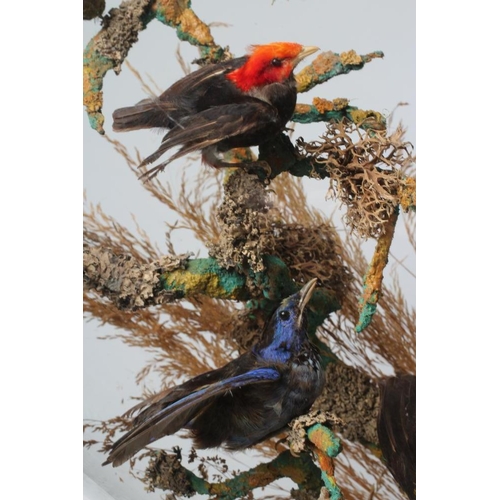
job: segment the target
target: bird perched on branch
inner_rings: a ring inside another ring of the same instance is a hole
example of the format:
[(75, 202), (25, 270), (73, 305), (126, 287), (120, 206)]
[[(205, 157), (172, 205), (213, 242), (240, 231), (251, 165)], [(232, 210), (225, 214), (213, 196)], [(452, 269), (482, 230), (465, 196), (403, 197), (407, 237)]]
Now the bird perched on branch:
[(247, 448), (279, 432), (294, 418), (307, 412), (322, 390), (324, 383), (324, 376), (318, 352), (308, 339), (306, 305), (311, 297), (316, 283), (314, 278), (295, 294), (283, 300), (271, 318), (265, 329), (261, 340), (250, 350), (221, 368), (202, 374), (182, 384), (155, 395), (129, 410), (124, 416), (128, 417), (140, 410), (133, 421), (131, 430), (115, 442), (104, 465), (111, 463), (115, 466), (119, 466), (147, 445), (182, 428), (190, 429), (197, 448), (223, 447), (234, 450)]
[(159, 127), (169, 129), (158, 149), (142, 162), (141, 166), (151, 164), (172, 148), (180, 146), (179, 150), (168, 159), (147, 171), (143, 176), (150, 179), (165, 168), (171, 161), (194, 151), (201, 150), (203, 160), (210, 165), (217, 167), (235, 166), (222, 161), (221, 154), (233, 148), (260, 145), (282, 131), (294, 113), (297, 91), (293, 70), (300, 61), (320, 49), (289, 42), (278, 42), (253, 47), (247, 56), (203, 67), (178, 81), (157, 98), (144, 99), (134, 106), (117, 109), (113, 114), (113, 130), (126, 131)]

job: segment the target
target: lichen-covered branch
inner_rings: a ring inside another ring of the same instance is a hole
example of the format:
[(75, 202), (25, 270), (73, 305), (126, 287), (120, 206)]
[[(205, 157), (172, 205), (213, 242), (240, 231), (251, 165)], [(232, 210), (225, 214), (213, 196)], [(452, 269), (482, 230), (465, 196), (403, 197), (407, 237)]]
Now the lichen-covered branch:
[(293, 480), (298, 486), (299, 490), (311, 492), (317, 496), (321, 488), (321, 479), (319, 470), (307, 452), (295, 457), (288, 451), (284, 451), (270, 462), (260, 464), (254, 468), (239, 474), (228, 480), (214, 483), (196, 475), (181, 465), (179, 455), (168, 455), (164, 452), (156, 452), (150, 462), (145, 474), (145, 481), (150, 490), (158, 489), (172, 491), (176, 494), (182, 495), (198, 493), (204, 495), (209, 495), (220, 500), (230, 500), (244, 497), (250, 493), (256, 488), (261, 488), (281, 478), (287, 477)]
[[(258, 487), (263, 487), (280, 478), (287, 477), (293, 480), (299, 487), (299, 491), (305, 491), (317, 498), (321, 487), (321, 482), (318, 467), (311, 459), (310, 450), (312, 450), (321, 470), (321, 477), (333, 500), (339, 500), (343, 498), (342, 492), (336, 483), (334, 472), (335, 468), (333, 459), (343, 450), (340, 441), (324, 423), (336, 424), (340, 423), (339, 419), (328, 413), (316, 412), (296, 418), (290, 425), (292, 429), (289, 436), (290, 451), (284, 451), (271, 461), (236, 475), (231, 479), (215, 483), (209, 482), (206, 473), (199, 477), (181, 465), (182, 457), (178, 448), (175, 454), (168, 454), (162, 451), (154, 451), (148, 452), (152, 457), (146, 470), (144, 481), (150, 491), (157, 489), (170, 490), (175, 494), (183, 495), (196, 493), (228, 500), (243, 497)], [(194, 455), (190, 461), (197, 455), (193, 450)], [(215, 457), (211, 460), (221, 460)], [(203, 466), (200, 471), (204, 471)]]
[(217, 62), (229, 56), (226, 51), (215, 43), (211, 34), (209, 27), (198, 18), (190, 6), (190, 0), (125, 0), (119, 8), (111, 9), (109, 13), (105, 18), (101, 31), (91, 39), (84, 51), (83, 82), (84, 104), (86, 108), (91, 126), (100, 133), (104, 135), (104, 118), (101, 112), (103, 103), (102, 89), (104, 77), (109, 70), (113, 70), (118, 74), (125, 59), (130, 49), (138, 39), (138, 33), (145, 28), (150, 21), (157, 19), (161, 22), (176, 29), (177, 35), (181, 40), (185, 40), (199, 48), (201, 56), (204, 61)]
[(378, 239), (374, 254), (368, 270), (364, 280), (363, 292), (359, 306), (360, 314), (358, 322), (356, 326), (356, 332), (360, 333), (370, 324), (372, 316), (375, 314), (381, 292), (383, 277), (383, 272), (388, 261), (390, 248), (392, 242), (399, 213), (398, 206), (396, 208), (385, 225), (385, 230)]
[(322, 479), (330, 494), (330, 500), (341, 500), (343, 496), (335, 478), (335, 464), (333, 459), (340, 453), (342, 449), (340, 441), (328, 427), (318, 423), (309, 428), (307, 432), (308, 438), (313, 445), (313, 451), (316, 459), (322, 471)]
[[(122, 309), (135, 309), (163, 303), (198, 294), (203, 294), (211, 297), (243, 301), (256, 297), (246, 285), (247, 275), (243, 272), (222, 268), (214, 258), (190, 259), (186, 256), (176, 257), (164, 257), (159, 261), (148, 264), (140, 264), (132, 256), (116, 255), (111, 251), (101, 248), (91, 247), (84, 249), (84, 258), (83, 275), (86, 288), (95, 290), (112, 301)], [(266, 300), (277, 301), (296, 292), (301, 287), (292, 280), (288, 268), (278, 257), (264, 256), (265, 271), (252, 274), (254, 283)], [(332, 291), (322, 288), (315, 290), (310, 304), (323, 319), (331, 312), (340, 308), (338, 300)]]
[(328, 122), (351, 122), (357, 125), (364, 130), (386, 130), (386, 120), (380, 113), (372, 110), (362, 110), (356, 107), (350, 106), (347, 99), (341, 98), (330, 100), (315, 97), (311, 105), (305, 104), (297, 104), (292, 121), (299, 123)]
[[(377, 426), (377, 420), (380, 408), (379, 390), (376, 382), (360, 369), (341, 362), (327, 364), (325, 371), (326, 381), (324, 390), (311, 409), (319, 411), (324, 414), (334, 414), (342, 423), (333, 422), (332, 428), (341, 433), (343, 439), (347, 439), (352, 442), (370, 443), (372, 445), (378, 445)], [(321, 420), (314, 423), (325, 423)]]
[(353, 50), (339, 54), (330, 51), (319, 54), (313, 62), (302, 70), (296, 75), (297, 86), (298, 92), (305, 92), (317, 85), (325, 82), (332, 78), (340, 75), (349, 73), (350, 71), (362, 69), (366, 63), (370, 62), (373, 58), (384, 58), (383, 52), (377, 51), (364, 55), (359, 55)]
[(109, 299), (121, 309), (135, 309), (152, 305), (156, 305), (173, 300), (180, 295), (174, 290), (165, 290), (162, 281), (163, 273), (187, 266), (188, 256), (172, 257), (164, 257), (158, 261), (147, 264), (141, 264), (133, 257), (129, 255), (117, 255), (107, 249), (96, 247), (85, 247), (83, 253), (83, 275), (84, 287), (88, 290), (94, 290)]
[[(333, 459), (341, 452), (342, 448), (339, 440), (328, 427), (324, 426), (323, 422), (337, 419), (329, 415), (315, 415), (310, 419), (306, 416), (300, 417), (294, 421), (295, 435), (300, 436), (303, 446), (299, 452), (285, 451), (269, 462), (261, 464), (230, 479), (218, 482), (209, 482), (206, 473), (200, 477), (181, 465), (182, 458), (179, 450), (170, 455), (162, 451), (149, 452), (153, 456), (145, 472), (144, 481), (151, 492), (156, 489), (167, 490), (180, 495), (200, 494), (214, 496), (219, 499), (229, 500), (243, 497), (249, 494), (253, 489), (263, 487), (283, 477), (291, 478), (299, 487), (299, 491), (304, 491), (317, 497), (321, 488), (320, 472), (312, 460), (309, 452), (305, 448), (312, 448), (321, 470), (321, 477), (333, 500), (339, 500), (344, 497), (335, 480)], [(306, 434), (309, 441), (305, 442)]]

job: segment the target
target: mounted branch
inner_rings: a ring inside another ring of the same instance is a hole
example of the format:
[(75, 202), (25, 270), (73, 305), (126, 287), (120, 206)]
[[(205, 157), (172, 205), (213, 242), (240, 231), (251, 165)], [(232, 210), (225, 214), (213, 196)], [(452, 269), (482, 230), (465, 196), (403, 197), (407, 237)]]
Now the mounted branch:
[(152, 457), (146, 470), (143, 481), (151, 492), (157, 489), (171, 491), (180, 495), (185, 495), (189, 492), (213, 496), (221, 500), (228, 500), (245, 497), (251, 493), (254, 489), (263, 487), (281, 478), (287, 477), (296, 483), (301, 491), (312, 493), (317, 497), (322, 485), (320, 471), (314, 463), (308, 453), (303, 453), (295, 457), (288, 451), (281, 452), (275, 459), (261, 464), (247, 471), (238, 474), (234, 477), (220, 482), (209, 482), (206, 477), (200, 477), (182, 466), (179, 454), (169, 455), (162, 451), (149, 453)]
[[(121, 309), (134, 309), (171, 302), (175, 300), (200, 294), (206, 295), (210, 297), (243, 301), (255, 298), (255, 290), (259, 289), (265, 299), (275, 302), (297, 291), (299, 287), (293, 281), (287, 267), (278, 257), (264, 256), (265, 272), (253, 274), (254, 286), (253, 293), (246, 285), (247, 275), (241, 271), (224, 269), (214, 258), (198, 259), (191, 259), (187, 256), (175, 257), (164, 257), (158, 261), (147, 264), (141, 264), (129, 255), (117, 255), (104, 248), (89, 247), (84, 249), (83, 261), (84, 265), (83, 274), (85, 287), (89, 290), (95, 290), (112, 301)], [(335, 292), (323, 288), (315, 291), (311, 303), (315, 310), (320, 311), (323, 319), (339, 307)]]

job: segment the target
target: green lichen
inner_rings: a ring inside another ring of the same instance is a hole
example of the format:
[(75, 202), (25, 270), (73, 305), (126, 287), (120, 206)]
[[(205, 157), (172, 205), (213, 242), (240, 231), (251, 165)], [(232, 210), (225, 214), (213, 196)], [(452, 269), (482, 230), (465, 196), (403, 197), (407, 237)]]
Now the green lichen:
[(372, 318), (375, 313), (377, 308), (377, 304), (368, 302), (364, 304), (364, 305), (360, 313), (359, 319), (357, 324), (354, 330), (358, 333), (362, 332), (370, 323)]

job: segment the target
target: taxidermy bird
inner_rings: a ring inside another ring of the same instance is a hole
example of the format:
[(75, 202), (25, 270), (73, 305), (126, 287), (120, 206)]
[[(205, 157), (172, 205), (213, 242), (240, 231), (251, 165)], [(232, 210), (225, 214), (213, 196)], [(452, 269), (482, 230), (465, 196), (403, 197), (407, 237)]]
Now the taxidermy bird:
[(128, 417), (139, 411), (132, 423), (132, 428), (115, 442), (104, 465), (111, 463), (116, 467), (153, 442), (184, 428), (190, 430), (197, 448), (223, 447), (232, 450), (245, 449), (279, 432), (294, 418), (307, 412), (322, 390), (324, 383), (324, 375), (318, 352), (308, 339), (306, 306), (313, 293), (316, 282), (313, 278), (300, 291), (282, 301), (265, 328), (261, 340), (247, 352), (222, 367), (200, 375), (182, 384), (157, 394), (129, 410), (124, 416)]
[(232, 148), (257, 146), (267, 141), (285, 129), (294, 112), (297, 95), (296, 83), (293, 71), (299, 61), (320, 49), (289, 42), (278, 42), (252, 47), (248, 55), (220, 63), (206, 66), (186, 76), (175, 83), (157, 98), (144, 99), (134, 106), (117, 109), (113, 114), (113, 130), (126, 131), (153, 128), (169, 129), (158, 149), (142, 162), (141, 166), (153, 163), (171, 148), (180, 147), (177, 152), (145, 173), (143, 177), (151, 179), (173, 160), (194, 151), (201, 150), (203, 161), (215, 167), (238, 166), (223, 161), (222, 154)]
[(380, 399), (380, 407), (378, 419), (378, 434), (380, 447), (389, 469), (410, 500), (416, 500), (416, 376), (410, 374), (398, 375), (384, 379), (379, 382), (381, 394)]

